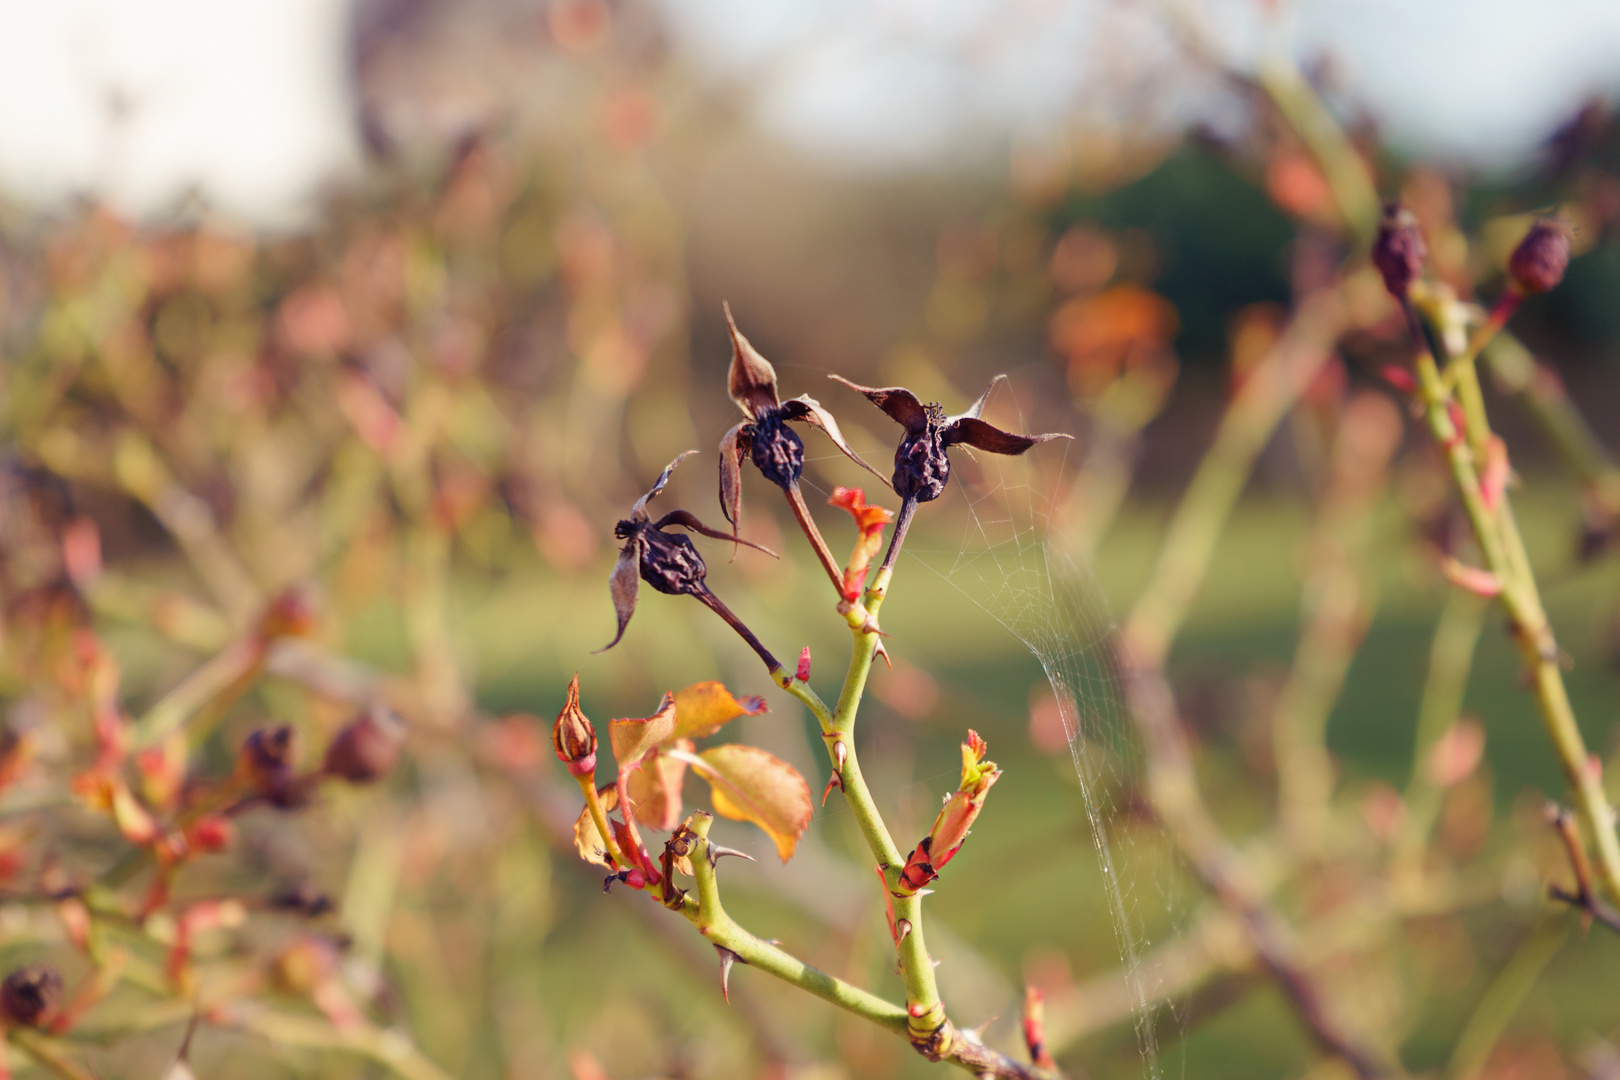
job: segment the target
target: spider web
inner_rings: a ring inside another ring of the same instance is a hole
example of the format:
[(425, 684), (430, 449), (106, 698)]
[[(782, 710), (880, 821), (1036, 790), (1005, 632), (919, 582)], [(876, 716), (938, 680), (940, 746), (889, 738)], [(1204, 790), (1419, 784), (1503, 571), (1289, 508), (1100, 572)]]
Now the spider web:
[(1086, 820), (1111, 921), (1145, 1075), (1153, 1080), (1162, 1078), (1157, 1024), (1152, 1003), (1157, 999), (1156, 977), (1142, 961), (1149, 942), (1137, 886), (1120, 871), (1136, 843), (1132, 831), (1114, 828), (1119, 814), (1112, 794), (1126, 787), (1138, 752), (1126, 728), (1123, 689), (1112, 660), (1116, 628), (1095, 577), (1062, 548), (1052, 532), (1056, 500), (1038, 483), (1033, 462), (985, 454), (973, 455), (970, 464), (958, 450), (958, 500), (962, 519), (956, 547), (931, 550), (921, 543), (905, 552), (966, 598), (1018, 640), (1038, 661), (1049, 684), (1083, 798)]
[[(1106, 599), (1089, 567), (1069, 553), (1061, 525), (1062, 494), (1069, 482), (1067, 443), (1037, 447), (1024, 457), (1012, 458), (954, 448), (952, 477), (945, 498), (925, 508), (903, 551), (902, 564), (921, 565), (1015, 638), (1037, 660), (1046, 677), (1081, 792), (1088, 833), (1120, 960), (1119, 976), (1128, 999), (1144, 1077), (1162, 1080), (1157, 1009), (1165, 1004), (1160, 972), (1143, 958), (1151, 944), (1146, 899), (1156, 900), (1163, 911), (1154, 917), (1174, 928), (1179, 921), (1162, 852), (1138, 850), (1139, 829), (1126, 827), (1120, 798), (1141, 774), (1139, 748), (1128, 728), (1123, 689), (1113, 661), (1116, 630)], [(1155, 824), (1148, 830), (1154, 841), (1163, 841), (1162, 830)], [(1170, 1003), (1170, 1024), (1181, 1023)]]

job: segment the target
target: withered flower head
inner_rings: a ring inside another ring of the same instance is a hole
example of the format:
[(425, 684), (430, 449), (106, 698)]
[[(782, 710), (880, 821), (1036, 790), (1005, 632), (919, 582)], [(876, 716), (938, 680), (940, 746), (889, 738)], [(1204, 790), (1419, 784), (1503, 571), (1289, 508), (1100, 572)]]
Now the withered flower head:
[(31, 964), (12, 971), (0, 985), (0, 1012), (7, 1022), (23, 1026), (36, 1026), (55, 1010), (63, 989), (63, 978), (53, 967), (43, 964)]
[(1566, 271), (1570, 257), (1571, 232), (1567, 223), (1558, 218), (1546, 218), (1537, 221), (1511, 254), (1508, 267), (1510, 277), (1519, 290), (1526, 295), (1549, 291), (1560, 283)]
[(594, 775), (596, 761), (597, 739), (593, 726), (579, 705), (579, 684), (577, 673), (569, 685), (565, 702), (555, 721), (552, 734), (555, 753), (574, 777)]
[(1371, 260), (1381, 275), (1389, 293), (1398, 300), (1407, 299), (1413, 283), (1421, 273), (1428, 252), (1415, 216), (1397, 201), (1385, 204), (1384, 213), (1371, 252)]
[(1021, 435), (1002, 430), (979, 418), (991, 392), (1006, 376), (997, 376), (981, 397), (963, 413), (948, 417), (938, 403), (923, 404), (914, 393), (901, 387), (877, 388), (863, 387), (837, 375), (830, 376), (860, 393), (906, 429), (895, 454), (894, 490), (902, 499), (922, 503), (939, 498), (951, 473), (947, 449), (960, 444), (1003, 455), (1021, 455), (1035, 445), (1055, 439), (1069, 439), (1073, 436), (1061, 433)]
[(736, 530), (741, 504), (740, 462), (749, 455), (764, 477), (788, 492), (798, 484), (804, 465), (804, 445), (799, 435), (786, 425), (790, 422), (804, 422), (821, 429), (847, 457), (882, 478), (880, 474), (856, 454), (843, 437), (834, 417), (807, 394), (783, 402), (779, 399), (775, 369), (739, 331), (727, 304), (725, 312), (732, 339), (733, 355), (728, 378), (728, 393), (747, 418), (727, 432), (720, 445), (720, 500), (723, 513)]
[[(710, 529), (685, 510), (674, 510), (653, 522), (644, 507), (665, 488), (674, 469), (696, 450), (684, 452), (668, 464), (652, 488), (634, 503), (629, 517), (616, 523), (615, 536), (625, 542), (609, 583), (618, 621), (616, 637), (598, 652), (603, 652), (619, 643), (636, 607), (639, 580), (644, 580), (656, 590), (669, 595), (693, 595), (718, 612), (743, 633), (742, 627), (706, 587), (706, 565), (688, 536), (663, 531), (668, 527), (677, 525), (709, 537), (743, 543), (776, 557), (768, 548)], [(749, 633), (744, 635), (759, 652), (760, 648)]]

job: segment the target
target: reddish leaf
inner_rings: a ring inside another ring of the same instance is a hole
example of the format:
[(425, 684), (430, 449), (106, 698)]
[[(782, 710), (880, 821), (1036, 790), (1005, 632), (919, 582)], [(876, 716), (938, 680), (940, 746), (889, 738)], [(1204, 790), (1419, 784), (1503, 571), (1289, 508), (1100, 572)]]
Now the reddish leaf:
[[(642, 767), (630, 775), (627, 783), (632, 812), (638, 823), (661, 830), (673, 830), (680, 820), (682, 811), (682, 784), (687, 766), (685, 761), (675, 756), (655, 750), (643, 760)], [(694, 746), (689, 740), (677, 739), (670, 747), (688, 754)]]
[(646, 753), (671, 739), (675, 733), (677, 710), (675, 696), (671, 693), (666, 693), (657, 711), (647, 718), (624, 718), (611, 720), (609, 726), (610, 741), (614, 756), (621, 770), (632, 769)]
[(723, 817), (754, 822), (770, 835), (783, 862), (790, 858), (812, 815), (812, 796), (807, 782), (793, 767), (761, 749), (743, 745), (729, 744), (713, 748), (700, 755), (703, 766), (697, 770), (711, 785), (714, 808)]

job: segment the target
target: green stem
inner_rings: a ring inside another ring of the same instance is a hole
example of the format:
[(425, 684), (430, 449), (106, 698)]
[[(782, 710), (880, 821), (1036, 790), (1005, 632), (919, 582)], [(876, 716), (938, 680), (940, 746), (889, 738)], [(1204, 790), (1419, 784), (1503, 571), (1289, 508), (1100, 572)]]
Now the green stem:
[[(1512, 623), (1514, 636), (1533, 683), (1545, 726), (1596, 848), (1598, 868), (1609, 896), (1620, 901), (1620, 839), (1615, 832), (1615, 813), (1602, 786), (1601, 776), (1589, 766), (1590, 759), (1562, 678), (1560, 651), (1544, 609), (1506, 493), (1501, 494), (1495, 513), (1486, 505), (1471, 450), (1463, 432), (1456, 431), (1447, 404), (1449, 399), (1434, 358), (1428, 350), (1420, 326), (1413, 325), (1417, 374), (1428, 427), (1444, 455), (1487, 567), (1501, 582), (1500, 599)], [(1416, 325), (1417, 315), (1408, 303), (1408, 318)]]
[(1561, 948), (1568, 934), (1572, 917), (1564, 912), (1543, 919), (1524, 940), (1487, 990), (1458, 1040), (1444, 1075), (1445, 1080), (1473, 1080), (1482, 1070), (1502, 1033), (1547, 965)]
[(10, 1041), (45, 1070), (64, 1080), (92, 1080), (91, 1074), (69, 1061), (60, 1044), (36, 1031), (24, 1028), (11, 1028), (7, 1032)]
[(707, 837), (713, 816), (700, 811), (690, 818), (690, 830), (699, 840), (689, 852), (698, 894), (697, 905), (685, 907), (684, 912), (707, 940), (734, 953), (740, 961), (767, 972), (832, 1004), (869, 1020), (898, 1034), (905, 1034), (908, 1020), (905, 1009), (804, 963), (778, 947), (762, 940), (740, 927), (725, 911), (720, 899), (715, 868), (709, 862)]

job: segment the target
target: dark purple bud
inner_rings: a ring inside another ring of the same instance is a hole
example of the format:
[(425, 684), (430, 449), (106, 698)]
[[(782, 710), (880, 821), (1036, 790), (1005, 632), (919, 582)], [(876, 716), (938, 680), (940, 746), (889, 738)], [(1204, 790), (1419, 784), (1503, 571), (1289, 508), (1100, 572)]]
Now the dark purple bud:
[(0, 1012), (8, 1023), (23, 1026), (37, 1026), (56, 1009), (63, 990), (63, 978), (53, 967), (43, 964), (31, 964), (11, 972), (0, 985)]
[(272, 728), (254, 730), (244, 742), (237, 756), (236, 773), (239, 780), (258, 794), (274, 802), (279, 802), (288, 795), (293, 784), (297, 752), (297, 737), (295, 729), (288, 724)]
[(1409, 295), (1412, 284), (1420, 275), (1427, 256), (1426, 246), (1414, 215), (1397, 202), (1387, 204), (1371, 252), (1372, 262), (1383, 278), (1387, 290), (1398, 300), (1405, 300)]
[(1569, 262), (1571, 237), (1569, 228), (1561, 219), (1539, 219), (1509, 257), (1508, 270), (1511, 279), (1520, 292), (1529, 295), (1548, 291), (1556, 287), (1562, 280)]
[(751, 426), (750, 450), (753, 462), (767, 480), (785, 489), (798, 481), (803, 471), (805, 450), (801, 438), (785, 424), (780, 411), (772, 410), (759, 417)]
[(899, 497), (920, 502), (934, 501), (942, 494), (950, 475), (950, 462), (944, 445), (941, 409), (933, 405), (928, 422), (919, 429), (908, 430), (897, 446), (892, 486)]
[(323, 769), (325, 773), (356, 784), (371, 783), (392, 772), (399, 760), (406, 730), (400, 718), (384, 706), (376, 704), (359, 714), (340, 730), (327, 749)]
[(690, 539), (684, 535), (663, 532), (655, 528), (644, 528), (641, 534), (640, 577), (657, 591), (672, 595), (696, 594), (705, 591), (706, 565)]

